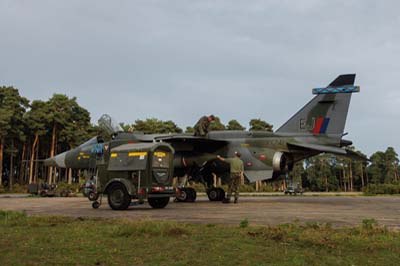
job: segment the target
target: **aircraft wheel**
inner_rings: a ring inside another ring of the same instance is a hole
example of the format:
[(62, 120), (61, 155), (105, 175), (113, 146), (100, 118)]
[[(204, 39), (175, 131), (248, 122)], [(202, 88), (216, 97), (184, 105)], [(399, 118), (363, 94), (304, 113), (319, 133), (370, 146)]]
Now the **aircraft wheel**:
[(188, 196), (187, 200), (185, 201), (190, 202), (195, 202), (196, 198), (197, 198), (197, 194), (195, 189), (188, 187), (190, 188), (186, 188), (186, 189)]
[(179, 192), (176, 197), (176, 200), (179, 202), (186, 202), (188, 200), (189, 194), (186, 188), (181, 188), (180, 187)]
[(88, 197), (89, 200), (92, 201), (96, 201), (99, 197), (100, 196), (96, 193), (92, 191), (93, 192), (89, 192)]
[(158, 209), (163, 208), (167, 206), (169, 202), (169, 197), (164, 197), (160, 198), (149, 198), (148, 201), (149, 205), (153, 208)]
[(94, 201), (92, 204), (92, 208), (94, 209), (98, 209), (100, 207), (100, 203), (98, 201)]
[(213, 188), (207, 191), (207, 193), (208, 197), (210, 201), (218, 201), (220, 196), (219, 196), (220, 194), (217, 188)]
[(110, 207), (114, 210), (125, 210), (129, 207), (131, 202), (131, 198), (128, 193), (124, 185), (120, 183), (115, 183), (111, 185), (111, 186), (108, 190), (108, 202)]
[(218, 200), (221, 201), (225, 198), (225, 193), (224, 189), (223, 189), (219, 187), (220, 188), (217, 188), (219, 195), (219, 196)]

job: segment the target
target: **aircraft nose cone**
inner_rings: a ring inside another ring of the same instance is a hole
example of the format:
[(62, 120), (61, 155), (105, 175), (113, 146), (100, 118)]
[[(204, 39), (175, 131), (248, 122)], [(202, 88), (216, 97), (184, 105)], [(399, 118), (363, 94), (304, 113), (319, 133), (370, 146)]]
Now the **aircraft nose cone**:
[(46, 166), (50, 166), (57, 167), (66, 168), (65, 160), (66, 154), (68, 152), (64, 152), (60, 154), (53, 157), (49, 158), (44, 161), (44, 165)]

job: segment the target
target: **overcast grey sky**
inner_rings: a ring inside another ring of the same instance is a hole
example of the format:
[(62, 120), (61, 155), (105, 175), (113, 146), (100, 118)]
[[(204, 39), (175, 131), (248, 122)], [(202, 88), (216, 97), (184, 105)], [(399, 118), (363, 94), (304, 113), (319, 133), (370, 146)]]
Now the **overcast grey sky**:
[(369, 154), (392, 145), (400, 152), (399, 126), (400, 91), (397, 87), (400, 74), (400, 1), (345, 0), (341, 1), (182, 1), (86, 1), (78, 0), (58, 1), (0, 0), (0, 85), (13, 85), (28, 99), (48, 99), (54, 92), (78, 97), (78, 102), (91, 112), (93, 122), (103, 113), (109, 113), (119, 121), (128, 123), (151, 117), (174, 121), (183, 128), (194, 124), (202, 114), (219, 115), (224, 123), (234, 118), (247, 126), (250, 118), (261, 118), (273, 124), (276, 129), (312, 98), (311, 89), (329, 84), (338, 74), (357, 73), (356, 84), (361, 86), (361, 93), (353, 95), (346, 127), (349, 134), (346, 138), (353, 140), (357, 148)]

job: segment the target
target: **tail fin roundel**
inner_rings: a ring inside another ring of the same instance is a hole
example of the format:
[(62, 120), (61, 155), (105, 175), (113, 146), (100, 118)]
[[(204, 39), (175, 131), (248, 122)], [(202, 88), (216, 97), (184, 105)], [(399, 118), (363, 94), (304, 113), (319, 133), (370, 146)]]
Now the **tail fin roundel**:
[(359, 91), (359, 87), (354, 86), (355, 74), (348, 74), (344, 75), (340, 75), (326, 87), (314, 89), (313, 92), (316, 96), (291, 118), (276, 131), (279, 133), (302, 133), (307, 134), (336, 136), (340, 138), (343, 134), (344, 129), (352, 93)]

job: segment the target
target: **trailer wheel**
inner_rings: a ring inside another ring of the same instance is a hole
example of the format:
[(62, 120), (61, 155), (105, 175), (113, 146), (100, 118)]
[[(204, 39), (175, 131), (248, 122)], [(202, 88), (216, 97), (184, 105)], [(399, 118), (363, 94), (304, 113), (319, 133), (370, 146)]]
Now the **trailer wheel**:
[(100, 203), (98, 201), (94, 201), (92, 204), (92, 208), (94, 209), (98, 209), (100, 207)]
[(126, 189), (124, 185), (120, 183), (113, 183), (108, 189), (108, 202), (110, 207), (114, 210), (125, 210), (129, 207), (131, 202), (131, 198)]
[(197, 198), (197, 194), (196, 190), (190, 187), (188, 188), (186, 188), (186, 189), (188, 196), (187, 200), (185, 201), (190, 202), (195, 202), (196, 198)]
[(219, 187), (220, 188), (217, 188), (219, 195), (219, 196), (218, 200), (221, 201), (225, 199), (225, 193), (224, 189)]
[(207, 195), (210, 201), (218, 201), (219, 199), (219, 194), (220, 194), (218, 190), (215, 188), (213, 188), (207, 191)]
[(179, 202), (186, 202), (188, 200), (189, 194), (186, 188), (180, 188), (179, 191), (179, 193), (177, 193), (176, 200)]
[(148, 201), (149, 204), (152, 208), (159, 209), (163, 208), (167, 206), (169, 202), (169, 197), (164, 197), (160, 198), (149, 198)]
[(100, 196), (96, 193), (92, 191), (93, 192), (89, 192), (88, 197), (89, 200), (92, 201), (96, 201), (99, 197)]

